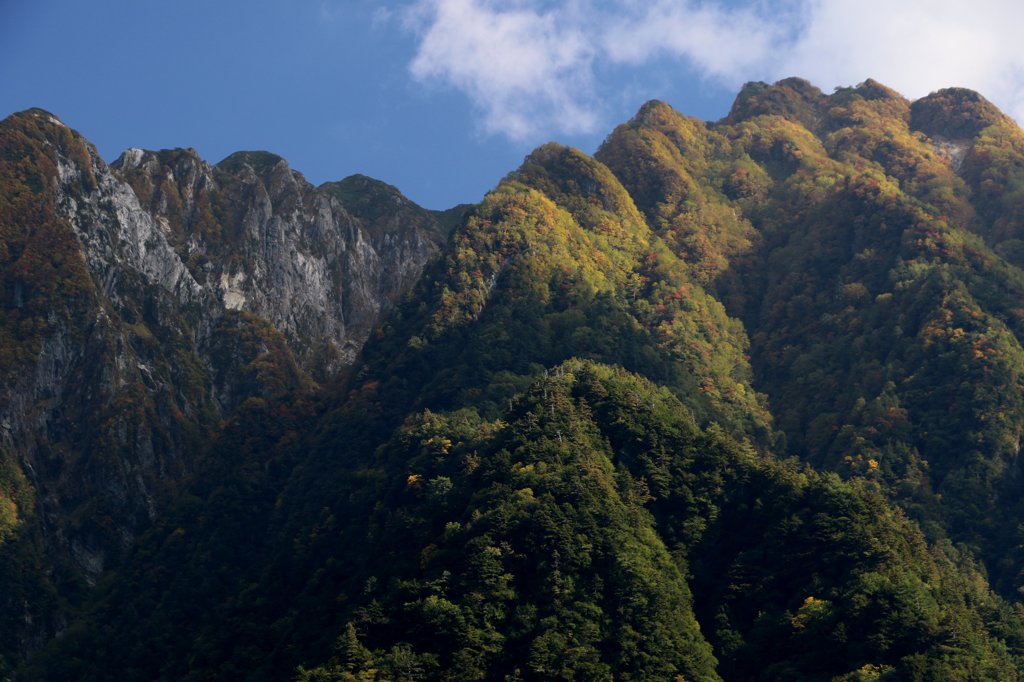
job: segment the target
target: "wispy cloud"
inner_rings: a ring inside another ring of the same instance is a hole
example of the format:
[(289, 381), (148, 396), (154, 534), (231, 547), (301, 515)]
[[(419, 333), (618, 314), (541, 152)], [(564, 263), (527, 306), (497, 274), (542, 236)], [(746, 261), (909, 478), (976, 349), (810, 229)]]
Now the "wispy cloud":
[(600, 81), (595, 74), (604, 66), (646, 69), (657, 60), (674, 59), (714, 83), (733, 90), (748, 80), (772, 80), (791, 75), (804, 76), (826, 89), (874, 77), (913, 98), (952, 84), (977, 89), (1020, 120), (1024, 120), (1024, 53), (1017, 35), (1024, 20), (1024, 5), (1017, 0), (975, 0), (969, 6), (958, 0), (748, 0), (730, 4), (677, 0), (416, 0), (405, 8), (403, 24), (417, 35), (417, 52), (409, 69), (417, 81), (453, 87), (465, 93), (479, 112), (484, 130), (518, 139), (563, 133), (588, 133), (604, 127), (603, 104), (619, 85)]
[(889, 0), (811, 0), (804, 6), (805, 27), (786, 48), (788, 56), (773, 65), (772, 73), (800, 74), (824, 88), (856, 83), (870, 76), (914, 99), (942, 87), (961, 86), (978, 90), (1020, 121), (1024, 121), (1024, 45), (1019, 38), (1020, 26), (1024, 24), (1024, 5), (1016, 0), (906, 0), (900, 3)]
[(728, 83), (742, 82), (762, 64), (782, 37), (779, 25), (767, 19), (759, 5), (730, 8), (717, 5), (698, 5), (687, 1), (655, 0), (643, 3), (621, 2), (617, 12), (610, 12), (595, 38), (603, 46), (603, 54), (612, 62), (631, 64), (641, 67), (657, 57), (670, 56), (688, 61), (708, 77)]
[(482, 114), (485, 130), (521, 139), (552, 125), (562, 132), (591, 132), (598, 122), (590, 106), (594, 96), (592, 64), (595, 58), (595, 47), (579, 24), (572, 20), (566, 7), (543, 8), (540, 3), (514, 2), (492, 3), (485, 0), (423, 0), (407, 16), (407, 24), (420, 29), (418, 52), (411, 65), (412, 76), (423, 81), (437, 80), (465, 91)]

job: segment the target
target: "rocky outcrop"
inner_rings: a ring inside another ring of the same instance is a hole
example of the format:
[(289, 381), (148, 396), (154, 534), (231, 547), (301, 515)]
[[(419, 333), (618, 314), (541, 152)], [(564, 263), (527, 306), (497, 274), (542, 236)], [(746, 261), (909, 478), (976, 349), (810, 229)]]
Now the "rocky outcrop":
[(134, 189), (173, 244), (179, 259), (226, 309), (250, 311), (268, 321), (284, 333), (304, 369), (316, 378), (325, 378), (352, 361), (380, 317), (415, 281), (427, 261), (437, 250), (445, 234), (431, 215), (399, 195), (368, 198), (374, 204), (372, 218), (351, 215), (341, 199), (366, 203), (358, 194), (341, 195), (330, 188), (316, 189), (279, 157), (263, 152), (240, 152), (211, 167), (190, 150), (151, 152), (127, 150), (113, 165)]
[(0, 571), (5, 589), (0, 615), (10, 636), (0, 648), (0, 660), (39, 646), (66, 624), (66, 616), (101, 572), (111, 567), (180, 488), (217, 419), (206, 371), (197, 351), (197, 340), (214, 321), (218, 307), (180, 262), (163, 233), (129, 187), (113, 175), (90, 144), (46, 112), (32, 110), (0, 122), (0, 288), (4, 299), (0, 314), (0, 447), (6, 460), (17, 463), (30, 487), (10, 491), (0, 480), (0, 498), (12, 498), (19, 530), (0, 546)]
[[(14, 116), (4, 124), (14, 128), (28, 121), (38, 133), (38, 148), (52, 163), (44, 200), (59, 222), (73, 233), (90, 276), (94, 298), (83, 320), (67, 320), (44, 333), (33, 360), (17, 380), (6, 387), (1, 415), (3, 445), (22, 456), (40, 491), (67, 499), (40, 470), (33, 454), (63, 441), (68, 447), (61, 469), (82, 450), (86, 432), (97, 431), (88, 414), (68, 408), (77, 403), (96, 415), (110, 410), (124, 452), (110, 466), (122, 473), (116, 486), (98, 469), (93, 477), (107, 497), (132, 503), (151, 516), (155, 508), (147, 477), (174, 478), (174, 470), (187, 470), (187, 455), (173, 445), (178, 425), (158, 416), (164, 447), (153, 443), (155, 423), (134, 426), (135, 436), (127, 436), (124, 418), (112, 405), (129, 392), (142, 414), (164, 393), (173, 414), (197, 424), (208, 414), (221, 415), (245, 397), (236, 387), (212, 385), (211, 376), (231, 376), (229, 355), (214, 352), (212, 337), (220, 319), (229, 311), (247, 312), (284, 334), (290, 351), (309, 375), (324, 379), (352, 361), (381, 315), (411, 286), (445, 234), (433, 216), (391, 189), (382, 196), (377, 181), (341, 182), (319, 191), (277, 156), (261, 152), (240, 152), (211, 167), (191, 149), (154, 152), (130, 148), (109, 168), (86, 140), (43, 111)], [(91, 557), (81, 563), (93, 574), (104, 566), (102, 561)], [(357, 205), (361, 218), (346, 211), (343, 200)], [(57, 434), (74, 434), (78, 428), (84, 432), (70, 442)], [(101, 491), (79, 490), (84, 500)]]
[[(396, 192), (378, 207), (375, 219), (352, 215), (335, 193), (313, 187), (281, 158), (267, 153), (239, 152), (213, 167), (189, 149), (152, 152), (131, 148), (108, 167), (91, 144), (47, 112), (32, 109), (0, 122), (0, 313), (0, 455), (19, 463), (34, 491), (32, 504), (17, 505), (17, 495), (0, 484), (0, 502), (16, 511), (4, 522), (6, 543), (0, 546), (0, 574), (19, 576), (25, 560), (50, 568), (21, 582), (25, 598), (0, 600), (0, 619), (28, 623), (12, 648), (36, 647), (64, 625), (64, 612), (104, 570), (110, 568), (183, 486), (219, 425), (248, 397), (280, 396), (310, 388), (310, 378), (327, 379), (354, 359), (380, 318), (411, 286), (446, 235), (434, 217)], [(0, 646), (0, 660), (17, 651)]]

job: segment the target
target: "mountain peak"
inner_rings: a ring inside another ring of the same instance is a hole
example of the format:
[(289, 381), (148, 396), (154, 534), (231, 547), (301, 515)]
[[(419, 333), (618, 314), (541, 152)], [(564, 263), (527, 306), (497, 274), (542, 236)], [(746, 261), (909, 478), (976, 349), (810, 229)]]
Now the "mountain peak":
[(869, 78), (854, 87), (855, 92), (868, 100), (891, 99), (896, 99), (900, 100), (904, 99), (902, 95), (896, 91), (873, 79)]
[(657, 118), (672, 114), (678, 115), (674, 108), (662, 100), (653, 99), (646, 102), (642, 105), (632, 120), (638, 122), (643, 122), (652, 117)]
[(586, 156), (582, 151), (554, 141), (550, 141), (537, 147), (525, 157), (522, 166), (513, 175), (522, 172), (523, 169), (532, 165), (537, 165), (548, 166), (552, 164), (556, 164), (567, 158), (576, 157), (581, 158)]
[(111, 167), (120, 170), (130, 170), (140, 167), (147, 155), (147, 150), (132, 147), (125, 150), (115, 161), (111, 163)]
[(656, 99), (649, 101), (642, 105), (635, 116), (631, 119), (627, 125), (633, 127), (645, 127), (659, 130), (668, 134), (670, 130), (688, 137), (695, 134), (695, 129), (703, 129), (706, 125), (703, 121), (683, 114), (667, 103)]
[[(577, 215), (584, 207), (598, 206), (635, 224), (643, 223), (633, 201), (614, 174), (600, 161), (575, 148), (553, 142), (549, 142), (537, 148), (525, 158), (520, 168), (510, 175), (511, 179), (519, 181), (543, 192), (558, 203)], [(588, 219), (576, 215), (584, 224)]]
[(283, 164), (287, 167), (287, 161), (279, 155), (266, 151), (255, 150), (257, 151), (240, 151), (233, 153), (215, 165), (219, 169), (231, 173), (236, 173), (246, 166), (250, 167), (258, 175), (263, 175)]
[(28, 137), (37, 141), (45, 140), (51, 143), (56, 147), (61, 149), (76, 141), (91, 146), (79, 133), (63, 122), (60, 118), (48, 111), (40, 108), (30, 108), (10, 115), (0, 121), (0, 125), (9, 130), (17, 130)]
[(44, 109), (36, 107), (32, 107), (23, 111), (12, 114), (11, 118), (26, 117), (30, 117), (44, 120), (44, 121), (63, 127), (68, 127), (56, 115)]
[(945, 88), (932, 93), (914, 102), (911, 106), (911, 128), (923, 132), (932, 137), (937, 136), (952, 139), (974, 138), (986, 127), (1009, 120), (998, 108), (977, 92), (964, 88)]
[(397, 201), (409, 201), (398, 188), (381, 180), (361, 174), (352, 174), (339, 181), (324, 182), (318, 188), (327, 192), (346, 205), (357, 199), (365, 199), (369, 194), (378, 197), (390, 197)]
[(123, 172), (134, 170), (152, 163), (163, 165), (178, 165), (183, 162), (193, 166), (206, 166), (205, 162), (194, 148), (189, 147), (185, 148), (164, 149), (156, 151), (133, 147), (127, 149), (109, 165), (114, 169)]
[(415, 213), (420, 219), (430, 220), (428, 212), (411, 201), (396, 187), (383, 181), (361, 174), (353, 174), (339, 181), (327, 182), (320, 185), (318, 189), (337, 199), (350, 214), (373, 223), (385, 216), (390, 216), (397, 211)]
[(915, 102), (913, 131), (910, 100), (873, 79), (825, 93), (802, 78), (747, 85), (722, 123), (705, 123), (654, 99), (612, 132), (594, 155), (554, 142), (539, 146), (475, 207), (427, 212), (383, 181), (357, 174), (314, 188), (275, 153), (243, 150), (211, 167), (193, 149), (126, 150), (109, 170), (85, 139), (38, 109), (0, 123), (0, 471), (1, 620), (13, 634), (0, 640), (0, 677), (174, 679), (231, 671), (252, 679), (809, 679), (1024, 679), (1024, 502), (1018, 493), (1024, 397), (1024, 135), (978, 93), (950, 88)]
[(801, 78), (791, 77), (770, 85), (763, 82), (750, 82), (744, 85), (725, 120), (726, 123), (733, 123), (763, 115), (779, 115), (791, 120), (800, 121), (810, 129), (816, 128), (821, 114), (821, 108), (826, 98), (822, 91), (808, 81)]

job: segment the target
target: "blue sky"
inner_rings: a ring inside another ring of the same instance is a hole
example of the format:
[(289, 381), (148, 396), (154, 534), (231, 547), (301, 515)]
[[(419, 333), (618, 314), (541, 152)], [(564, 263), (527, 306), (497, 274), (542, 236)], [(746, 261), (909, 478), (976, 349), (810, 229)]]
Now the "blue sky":
[(1013, 0), (903, 0), (732, 0), (724, 3), (687, 0), (415, 0), (388, 3), (363, 0), (175, 0), (100, 0), (91, 3), (49, 0), (0, 0), (0, 117), (35, 105), (50, 110), (89, 138), (109, 161), (129, 146), (154, 149), (191, 146), (212, 163), (237, 150), (264, 149), (278, 153), (315, 184), (360, 172), (386, 180), (429, 209), (478, 200), (537, 145), (553, 139), (593, 152), (608, 133), (652, 97), (665, 100), (684, 113), (711, 121), (724, 115), (742, 82), (802, 75), (826, 90), (873, 77), (914, 98), (950, 84), (976, 88), (1020, 121), (1024, 112), (1024, 50), (1016, 32), (1024, 22), (1024, 4)]

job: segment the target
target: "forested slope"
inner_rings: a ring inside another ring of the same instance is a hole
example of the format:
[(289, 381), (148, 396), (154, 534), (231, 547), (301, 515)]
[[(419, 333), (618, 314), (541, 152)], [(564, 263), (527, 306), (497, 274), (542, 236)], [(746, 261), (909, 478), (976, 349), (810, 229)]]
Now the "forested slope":
[[(1024, 422), (1020, 194), (1024, 181), (1024, 133), (977, 93), (948, 89), (912, 103), (873, 80), (826, 95), (803, 80), (746, 85), (726, 119), (705, 124), (654, 101), (613, 132), (594, 156), (552, 143), (539, 148), (477, 205), (448, 214), (456, 223), (441, 251), (365, 344), (350, 371), (320, 386), (291, 380), (254, 393), (212, 431), (186, 487), (93, 591), (75, 623), (18, 671), (23, 679), (582, 680), (679, 679), (736, 680), (1019, 679), (1024, 671), (1019, 445)], [(408, 206), (393, 219), (378, 212), (396, 190), (358, 177), (320, 190), (346, 205), (371, 237), (385, 239), (402, 220), (437, 238), (439, 217)], [(269, 380), (283, 375), (276, 364), (246, 370)], [(243, 349), (251, 334), (229, 337)]]

